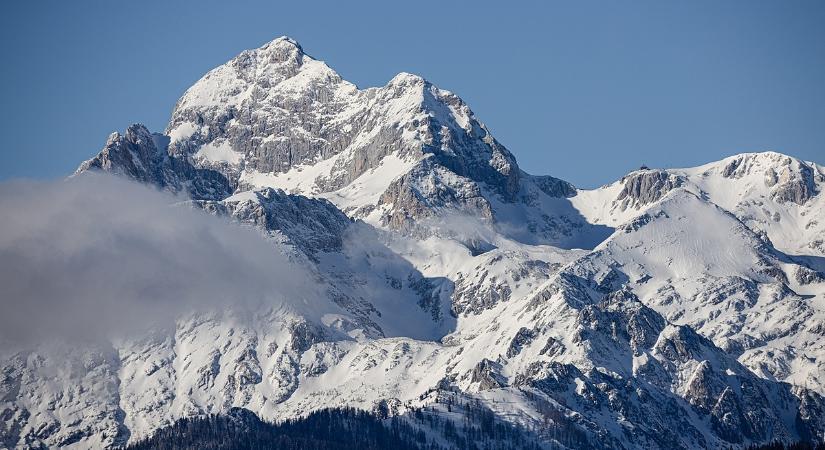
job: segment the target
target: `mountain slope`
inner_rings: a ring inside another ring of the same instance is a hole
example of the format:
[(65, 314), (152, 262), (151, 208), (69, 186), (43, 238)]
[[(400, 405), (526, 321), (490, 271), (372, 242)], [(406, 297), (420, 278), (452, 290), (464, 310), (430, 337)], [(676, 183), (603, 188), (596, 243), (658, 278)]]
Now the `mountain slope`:
[[(677, 188), (686, 189), (734, 214), (752, 230), (765, 233), (778, 249), (793, 255), (807, 255), (821, 257), (825, 255), (821, 242), (825, 230), (821, 216), (825, 197), (819, 195), (825, 185), (825, 168), (812, 162), (806, 162), (774, 152), (740, 154), (695, 168), (658, 170), (645, 169), (633, 172), (615, 183), (590, 191), (580, 191), (572, 201), (588, 220), (615, 226), (628, 221), (662, 198), (668, 192)], [(807, 260), (816, 262), (819, 258)], [(824, 270), (819, 264), (817, 270)]]
[(647, 304), (675, 323), (690, 325), (759, 374), (822, 390), (825, 370), (825, 351), (821, 339), (825, 316), (824, 279), (810, 283), (800, 283), (795, 276), (811, 271), (777, 250), (763, 236), (754, 232), (732, 214), (688, 191), (678, 188), (668, 194), (644, 214), (620, 227), (614, 235), (574, 265), (576, 276), (593, 281), (594, 288), (609, 291), (623, 287), (632, 289)]

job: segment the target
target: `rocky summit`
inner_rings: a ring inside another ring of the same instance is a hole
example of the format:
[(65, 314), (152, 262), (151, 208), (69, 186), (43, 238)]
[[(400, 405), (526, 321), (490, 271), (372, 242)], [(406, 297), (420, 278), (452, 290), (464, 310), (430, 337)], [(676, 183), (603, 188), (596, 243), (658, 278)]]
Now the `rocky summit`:
[(110, 136), (100, 153), (80, 165), (74, 178), (101, 171), (171, 192), (170, 204), (201, 210), (258, 230), (264, 244), (312, 276), (305, 295), (284, 294), (283, 304), (230, 304), (218, 310), (182, 312), (171, 326), (67, 350), (57, 343), (0, 347), (0, 448), (115, 448), (147, 437), (181, 418), (247, 409), (268, 422), (300, 417), (327, 407), (352, 407), (403, 420), (428, 407), (461, 424), (473, 404), (521, 431), (542, 448), (741, 448), (766, 442), (822, 439), (825, 426), (825, 167), (773, 152), (740, 154), (691, 169), (641, 169), (594, 190), (580, 189), (558, 178), (528, 174), (459, 96), (413, 74), (401, 73), (381, 87), (358, 88), (284, 36), (240, 55), (204, 75), (180, 97), (162, 134), (136, 124)]

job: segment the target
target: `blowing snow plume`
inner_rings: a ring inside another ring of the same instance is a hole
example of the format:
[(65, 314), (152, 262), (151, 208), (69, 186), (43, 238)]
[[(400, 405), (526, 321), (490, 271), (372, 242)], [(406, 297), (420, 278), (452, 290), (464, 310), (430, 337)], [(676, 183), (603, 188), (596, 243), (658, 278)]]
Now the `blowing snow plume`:
[(88, 337), (143, 328), (192, 308), (217, 308), (227, 305), (243, 306), (247, 302), (283, 305), (285, 300), (309, 296), (310, 275), (293, 264), (257, 231), (173, 203), (180, 199), (134, 183), (103, 175), (85, 175), (67, 181), (55, 182), (16, 181), (0, 184), (0, 308), (0, 339), (13, 341), (78, 335)]

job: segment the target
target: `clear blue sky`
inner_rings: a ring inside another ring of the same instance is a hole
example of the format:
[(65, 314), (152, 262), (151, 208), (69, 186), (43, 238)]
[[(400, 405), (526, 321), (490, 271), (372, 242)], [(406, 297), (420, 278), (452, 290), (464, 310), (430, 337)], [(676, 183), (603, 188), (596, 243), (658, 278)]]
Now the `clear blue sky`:
[(606, 183), (643, 163), (658, 167), (697, 165), (735, 153), (771, 149), (825, 164), (825, 0), (603, 1), (529, 2), (387, 1), (380, 2), (244, 1), (6, 1), (0, 4), (0, 112), (0, 177), (58, 177), (72, 172), (79, 162), (97, 152), (110, 132), (139, 121), (161, 132), (179, 95), (203, 74), (241, 51), (285, 34), (297, 39), (306, 50), (361, 87), (383, 85), (400, 70), (417, 73), (464, 98), (529, 173), (556, 175), (586, 188)]

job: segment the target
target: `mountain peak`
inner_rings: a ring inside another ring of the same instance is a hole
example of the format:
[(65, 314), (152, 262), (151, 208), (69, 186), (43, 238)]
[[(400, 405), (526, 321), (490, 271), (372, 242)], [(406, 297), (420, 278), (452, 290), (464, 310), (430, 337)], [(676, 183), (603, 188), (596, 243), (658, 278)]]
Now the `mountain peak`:
[(386, 169), (369, 195), (358, 195), (359, 200), (369, 198), (369, 203), (346, 204), (358, 210), (374, 211), (384, 191), (396, 180), (429, 155), (436, 155), (438, 164), (419, 167), (414, 178), (419, 182), (439, 169), (444, 174), (435, 178), (440, 186), (450, 184), (449, 195), (438, 194), (439, 190), (410, 182), (410, 195), (429, 197), (427, 212), (436, 204), (455, 203), (451, 196), (467, 197), (463, 202), (480, 203), (481, 189), (472, 195), (461, 186), (469, 182), (483, 184), (509, 202), (517, 201), (520, 173), (514, 157), (494, 139), (462, 100), (450, 92), (438, 89), (420, 75), (402, 71), (383, 87), (363, 90), (344, 80), (323, 62), (305, 55), (300, 45), (290, 37), (280, 37), (256, 49), (248, 50), (206, 74), (179, 99), (167, 129), (170, 140), (169, 154), (190, 161), (197, 167), (218, 171), (242, 190), (264, 187), (279, 187), (294, 192), (321, 194), (343, 189), (362, 175), (382, 167)]
[(258, 49), (260, 52), (278, 55), (303, 56), (304, 54), (303, 49), (297, 41), (287, 36), (281, 36), (265, 44)]
[(423, 85), (428, 82), (424, 78), (416, 74), (405, 72), (400, 72), (389, 81), (388, 86), (393, 86)]
[(276, 38), (264, 45), (264, 47), (269, 46), (275, 45), (280, 46), (290, 46), (301, 50), (301, 45), (294, 39), (288, 36), (284, 35)]

